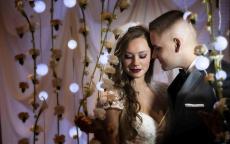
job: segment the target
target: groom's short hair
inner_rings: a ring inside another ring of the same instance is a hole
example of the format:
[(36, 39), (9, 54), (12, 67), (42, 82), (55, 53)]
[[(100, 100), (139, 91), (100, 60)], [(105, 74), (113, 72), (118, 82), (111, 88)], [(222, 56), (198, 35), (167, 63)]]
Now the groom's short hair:
[(149, 30), (150, 32), (153, 31), (159, 34), (161, 34), (166, 30), (168, 29), (179, 20), (182, 19), (183, 19), (183, 14), (185, 14), (181, 11), (177, 10), (172, 10), (170, 11), (169, 11), (163, 14), (155, 19), (151, 22), (150, 22), (149, 26)]

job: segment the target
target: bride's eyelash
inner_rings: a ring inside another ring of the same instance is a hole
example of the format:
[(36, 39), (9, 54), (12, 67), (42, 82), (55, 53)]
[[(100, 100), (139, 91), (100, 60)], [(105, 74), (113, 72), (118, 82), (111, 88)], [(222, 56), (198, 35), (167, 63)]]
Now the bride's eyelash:
[(145, 55), (139, 55), (139, 58), (143, 59), (147, 57), (147, 54), (143, 54)]
[[(133, 57), (133, 55), (127, 54), (125, 54), (124, 57), (126, 59), (132, 59)], [(146, 58), (147, 56), (147, 54), (139, 54), (139, 58), (142, 59)]]
[(134, 56), (130, 55), (125, 54), (124, 57), (126, 59), (130, 59)]

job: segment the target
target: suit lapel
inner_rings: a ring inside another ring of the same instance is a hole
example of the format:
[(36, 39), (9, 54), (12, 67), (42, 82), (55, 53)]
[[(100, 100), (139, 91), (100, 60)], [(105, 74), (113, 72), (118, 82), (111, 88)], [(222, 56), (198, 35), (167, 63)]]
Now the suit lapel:
[(181, 95), (183, 95), (183, 93), (187, 93), (192, 92), (193, 88), (203, 79), (203, 76), (204, 74), (196, 69), (194, 69), (190, 74), (186, 80), (178, 93), (179, 97)]
[(180, 72), (171, 84), (168, 89), (168, 92), (170, 96), (173, 107), (175, 104), (176, 103), (183, 101), (185, 97), (184, 97), (186, 93), (192, 92), (193, 88), (202, 80), (203, 76), (202, 72), (201, 72), (196, 69), (194, 69), (189, 75), (188, 77), (184, 77)]

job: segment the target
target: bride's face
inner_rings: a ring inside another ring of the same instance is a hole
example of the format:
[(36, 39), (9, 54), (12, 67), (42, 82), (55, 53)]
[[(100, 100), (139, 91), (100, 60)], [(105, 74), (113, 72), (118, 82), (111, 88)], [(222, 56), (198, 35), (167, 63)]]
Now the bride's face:
[(126, 73), (130, 76), (134, 78), (143, 78), (148, 70), (150, 63), (151, 55), (151, 51), (145, 38), (144, 37), (140, 37), (134, 39), (129, 43), (127, 48), (123, 57), (123, 67)]

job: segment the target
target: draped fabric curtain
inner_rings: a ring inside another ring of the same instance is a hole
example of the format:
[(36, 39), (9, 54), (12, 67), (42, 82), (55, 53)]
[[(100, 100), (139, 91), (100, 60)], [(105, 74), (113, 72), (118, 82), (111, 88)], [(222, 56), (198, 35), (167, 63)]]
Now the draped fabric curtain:
[[(15, 28), (26, 24), (25, 20), (16, 9), (14, 0), (0, 0), (0, 111), (2, 144), (15, 144), (23, 137), (32, 138), (32, 132), (28, 129), (33, 125), (34, 121), (32, 109), (28, 102), (32, 95), (32, 84), (30, 81), (30, 88), (23, 94), (19, 88), (18, 83), (21, 81), (28, 81), (27, 76), (33, 72), (33, 60), (27, 55), (25, 63), (22, 67), (13, 59), (15, 55), (21, 53), (27, 53), (32, 46), (31, 41), (31, 36), (29, 32), (25, 33), (24, 38), (19, 38), (16, 32)], [(84, 52), (84, 43), (82, 35), (78, 31), (80, 27), (80, 19), (82, 16), (79, 6), (77, 5), (73, 8), (69, 9), (65, 7), (62, 0), (58, 0), (55, 4), (54, 11), (54, 18), (63, 20), (59, 31), (55, 32), (56, 38), (54, 42), (54, 48), (61, 49), (63, 55), (59, 63), (57, 71), (59, 76), (63, 79), (62, 84), (62, 88), (60, 92), (60, 104), (65, 107), (65, 112), (62, 120), (60, 124), (60, 133), (66, 135), (66, 144), (72, 144), (77, 142), (71, 139), (68, 133), (69, 129), (74, 125), (73, 119), (83, 93), (80, 91), (74, 95), (69, 90), (69, 84), (73, 82), (80, 84), (82, 75)], [(147, 27), (149, 22), (164, 12), (174, 9), (189, 10), (198, 13), (198, 20), (196, 26), (198, 33), (198, 37), (200, 42), (208, 44), (210, 39), (205, 27), (207, 18), (205, 10), (205, 5), (199, 0), (131, 0), (131, 6), (122, 13), (118, 10), (116, 12), (117, 18), (112, 24), (112, 29), (116, 28), (129, 22), (138, 22)], [(48, 108), (42, 115), (39, 124), (44, 128), (44, 132), (40, 133), (37, 143), (40, 144), (48, 143), (46, 144), (54, 143), (53, 138), (57, 131), (57, 121), (54, 115), (54, 109), (56, 102), (56, 98), (52, 86), (52, 74), (50, 70), (48, 75), (39, 79), (38, 91), (45, 90), (49, 93), (48, 104)], [(41, 54), (38, 59), (38, 63), (44, 63), (49, 64), (51, 54), (50, 50), (51, 46), (50, 11), (50, 0), (45, 0), (47, 10), (41, 14), (35, 14), (28, 5), (24, 8), (30, 15), (34, 14), (30, 18), (34, 21), (39, 23), (36, 29), (35, 34), (36, 48), (41, 49)], [(90, 0), (86, 10), (86, 21), (90, 31), (88, 37), (88, 46), (89, 44), (88, 55), (93, 59), (89, 66), (93, 68), (100, 49), (100, 24), (101, 0)], [(216, 34), (226, 35), (226, 31), (230, 28), (229, 24), (230, 18), (229, 10), (230, 4), (230, 0), (220, 0), (221, 23), (219, 32), (218, 29), (219, 21), (218, 14), (218, 10), (215, 11), (214, 24)], [(154, 69), (154, 79), (160, 81), (170, 83), (176, 74), (176, 71), (163, 72), (158, 61), (156, 61)], [(71, 37), (77, 40), (79, 46), (74, 50), (67, 49), (67, 42)], [(24, 124), (19, 120), (17, 114), (23, 111), (30, 113), (30, 118)], [(88, 101), (88, 106), (91, 116), (94, 107), (96, 96), (91, 96)], [(107, 10), (111, 11), (115, 3), (115, 0), (105, 0)], [(224, 51), (225, 59), (230, 60), (229, 46), (228, 49)], [(86, 136), (84, 133), (80, 138), (82, 144), (86, 143)], [(114, 39), (111, 33), (108, 39)]]

